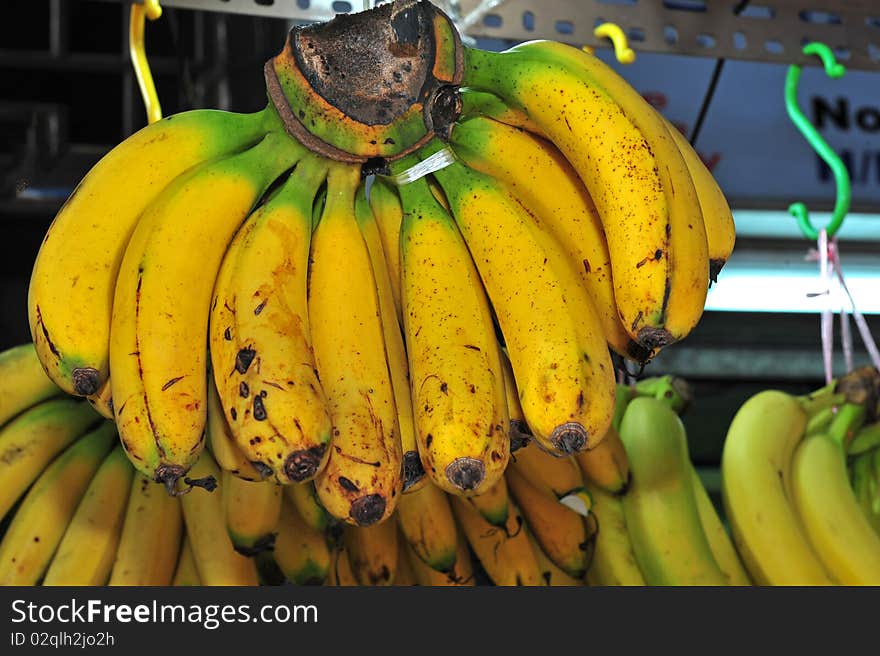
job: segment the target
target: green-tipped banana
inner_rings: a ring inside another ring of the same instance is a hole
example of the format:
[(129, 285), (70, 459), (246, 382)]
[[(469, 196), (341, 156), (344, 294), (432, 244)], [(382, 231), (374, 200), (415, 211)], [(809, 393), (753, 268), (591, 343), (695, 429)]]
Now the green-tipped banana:
[(685, 431), (678, 416), (664, 403), (653, 398), (637, 398), (630, 402), (622, 423), (620, 433), (629, 457), (632, 477), (631, 485), (623, 499), (625, 519), (639, 567), (649, 585), (727, 585), (727, 580), (716, 562), (701, 523), (693, 487)]

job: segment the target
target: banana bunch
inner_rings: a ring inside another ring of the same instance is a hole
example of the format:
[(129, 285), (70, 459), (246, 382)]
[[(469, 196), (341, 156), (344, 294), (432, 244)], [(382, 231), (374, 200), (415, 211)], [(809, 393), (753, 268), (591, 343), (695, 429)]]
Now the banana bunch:
[[(627, 453), (611, 422), (620, 408), (611, 351), (640, 363), (689, 333), (701, 316), (709, 283), (732, 251), (734, 237), (731, 213), (719, 188), (688, 144), (623, 80), (591, 55), (551, 42), (531, 42), (499, 54), (463, 46), (449, 19), (430, 3), (402, 0), (328, 23), (293, 28), (281, 52), (264, 66), (268, 106), (252, 115), (205, 109), (185, 112), (147, 126), (111, 150), (83, 179), (53, 221), (38, 253), (30, 281), (28, 308), (33, 345), (49, 379), (66, 394), (85, 398), (116, 426), (122, 450), (139, 474), (180, 498), (182, 516), (224, 514), (238, 526), (230, 540), (241, 553), (262, 553), (288, 493), (300, 514), (315, 512), (306, 499), (348, 527), (377, 528), (428, 485), (453, 496), (457, 522), (470, 511), (512, 534), (507, 522), (524, 517), (532, 538), (563, 571), (580, 578), (587, 563), (565, 540), (584, 542), (592, 499), (579, 471), (612, 493), (626, 486)], [(452, 149), (454, 161), (426, 176), (403, 183), (401, 177), (439, 151)], [(372, 55), (394, 82), (378, 78), (372, 68), (341, 72), (341, 60)], [(211, 529), (188, 528), (189, 549), (199, 564)], [(573, 529), (558, 541), (545, 536), (539, 525), (557, 515)], [(357, 574), (364, 545), (345, 547), (345, 556)], [(383, 38), (346, 38), (367, 29)], [(264, 511), (249, 516), (245, 498)], [(511, 452), (530, 441), (513, 466)], [(219, 482), (219, 501), (205, 498)]]
[(722, 463), (724, 505), (736, 545), (752, 578), (760, 585), (877, 585), (880, 581), (880, 534), (877, 529), (877, 463), (878, 424), (865, 424), (866, 420), (876, 421), (880, 388), (880, 373), (873, 369), (857, 370), (810, 395), (797, 397), (774, 390), (763, 391), (748, 400), (739, 410), (730, 427), (725, 444)]

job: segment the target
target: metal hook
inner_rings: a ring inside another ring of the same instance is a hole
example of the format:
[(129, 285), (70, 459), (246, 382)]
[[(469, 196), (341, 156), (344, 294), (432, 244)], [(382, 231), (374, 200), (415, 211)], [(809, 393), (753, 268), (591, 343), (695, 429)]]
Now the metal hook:
[(146, 110), (148, 123), (154, 123), (162, 118), (162, 112), (156, 91), (145, 50), (144, 36), (145, 28), (145, 19), (156, 20), (162, 15), (162, 9), (158, 0), (143, 0), (142, 4), (133, 3), (131, 7), (129, 45), (130, 56)]
[(595, 28), (594, 35), (598, 38), (607, 38), (611, 40), (613, 44), (616, 58), (620, 64), (630, 64), (634, 62), (636, 57), (635, 52), (629, 47), (627, 36), (620, 26), (614, 23), (608, 22), (601, 24)]
[[(829, 238), (833, 237), (839, 229), (849, 209), (851, 200), (851, 185), (849, 173), (844, 163), (800, 109), (797, 99), (797, 93), (802, 67), (798, 65), (790, 65), (787, 75), (785, 86), (785, 102), (789, 117), (813, 148), (822, 158), (832, 170), (836, 182), (837, 196), (831, 220), (826, 228)], [(803, 47), (803, 54), (820, 56), (827, 75), (834, 79), (842, 77), (846, 71), (845, 66), (837, 62), (831, 49), (822, 43), (812, 42)], [(789, 206), (789, 212), (797, 221), (802, 233), (811, 240), (819, 239), (819, 232), (811, 223), (808, 210), (805, 204), (798, 202)]]

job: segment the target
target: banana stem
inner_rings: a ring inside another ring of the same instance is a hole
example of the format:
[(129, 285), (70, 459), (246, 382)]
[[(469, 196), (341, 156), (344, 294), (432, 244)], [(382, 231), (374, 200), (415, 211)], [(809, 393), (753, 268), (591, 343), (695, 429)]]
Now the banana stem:
[(835, 407), (845, 403), (847, 399), (845, 394), (836, 392), (837, 383), (833, 382), (807, 395), (796, 397), (809, 419), (826, 409)]
[(868, 451), (880, 445), (880, 422), (876, 422), (859, 430), (849, 445), (848, 454), (852, 457)]
[(855, 432), (861, 427), (865, 420), (866, 414), (866, 408), (862, 405), (850, 403), (846, 403), (839, 408), (837, 415), (829, 427), (827, 433), (828, 437), (844, 447), (852, 437)]

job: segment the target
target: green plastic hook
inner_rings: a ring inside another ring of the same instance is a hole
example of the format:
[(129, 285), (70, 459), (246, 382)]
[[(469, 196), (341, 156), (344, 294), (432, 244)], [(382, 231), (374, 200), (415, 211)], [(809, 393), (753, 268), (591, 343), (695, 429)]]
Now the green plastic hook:
[[(848, 170), (838, 155), (828, 144), (798, 106), (797, 91), (801, 75), (802, 67), (798, 65), (791, 65), (787, 74), (785, 88), (785, 99), (788, 116), (814, 149), (831, 168), (836, 182), (837, 196), (831, 220), (826, 228), (829, 238), (834, 236), (839, 229), (849, 209), (851, 200), (851, 184)], [(804, 55), (816, 55), (821, 59), (827, 75), (832, 78), (840, 78), (846, 73), (846, 67), (837, 62), (831, 48), (821, 43), (812, 41), (803, 48)], [(794, 203), (789, 208), (790, 214), (796, 218), (799, 226), (806, 237), (814, 240), (818, 238), (819, 232), (810, 222), (808, 209), (804, 203)]]

